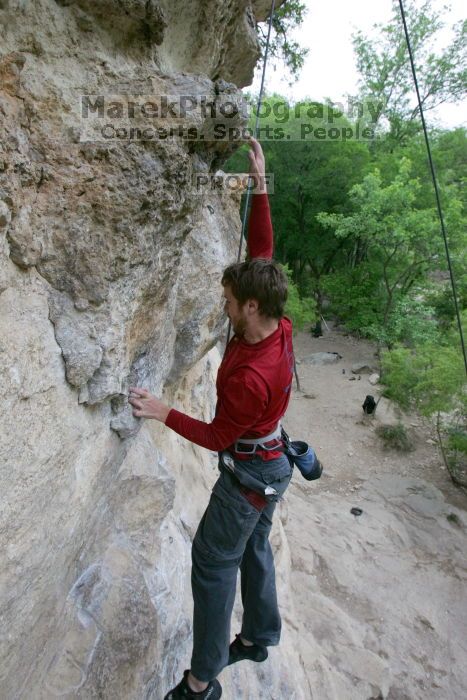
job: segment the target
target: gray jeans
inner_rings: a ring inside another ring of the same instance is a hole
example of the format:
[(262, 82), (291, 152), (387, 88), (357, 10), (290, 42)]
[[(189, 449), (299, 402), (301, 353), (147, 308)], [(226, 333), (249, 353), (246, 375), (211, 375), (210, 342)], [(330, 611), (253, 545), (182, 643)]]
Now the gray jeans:
[[(238, 567), (241, 571), (241, 590), (243, 609), (241, 635), (252, 642), (266, 646), (279, 644), (281, 623), (276, 594), (274, 560), (268, 537), (272, 526), (272, 518), (276, 503), (272, 500), (260, 511), (240, 492), (238, 479), (219, 461), (220, 476), (215, 485), (207, 508), (200, 522), (192, 547), (192, 590), (194, 599), (192, 673), (201, 681), (211, 681), (228, 663), (231, 613), (234, 604)], [(245, 462), (235, 462), (236, 468), (244, 470), (264, 487), (269, 484), (277, 493), (277, 498), (282, 496), (290, 481), (292, 470), (286, 455), (282, 455), (276, 459), (265, 462), (259, 456)]]

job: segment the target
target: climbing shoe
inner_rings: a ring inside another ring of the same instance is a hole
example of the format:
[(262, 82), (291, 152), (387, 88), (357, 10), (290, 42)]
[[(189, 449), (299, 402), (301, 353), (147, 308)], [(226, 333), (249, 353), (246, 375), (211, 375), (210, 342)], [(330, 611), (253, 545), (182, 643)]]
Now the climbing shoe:
[(229, 645), (229, 655), (228, 666), (242, 660), (249, 660), (257, 662), (263, 662), (268, 656), (268, 652), (265, 646), (254, 644), (251, 646), (247, 646), (242, 643), (238, 633), (235, 640)]
[(197, 693), (195, 692), (189, 687), (187, 677), (188, 679), (189, 670), (184, 670), (183, 678), (177, 686), (166, 694), (163, 700), (177, 700), (181, 699), (188, 700), (219, 700), (222, 695), (222, 688), (217, 679), (212, 680), (204, 691)]

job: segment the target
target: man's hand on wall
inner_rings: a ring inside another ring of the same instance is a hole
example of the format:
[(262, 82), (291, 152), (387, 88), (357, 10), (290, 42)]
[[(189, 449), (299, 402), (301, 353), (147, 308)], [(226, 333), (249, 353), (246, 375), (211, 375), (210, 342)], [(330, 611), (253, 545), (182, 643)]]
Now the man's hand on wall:
[(256, 193), (266, 193), (267, 189), (265, 179), (265, 157), (260, 143), (256, 139), (252, 138), (250, 140), (250, 150), (248, 153), (250, 164), (250, 175), (254, 178), (256, 187), (255, 190)]
[(129, 387), (129, 402), (133, 407), (133, 416), (143, 418), (154, 419), (164, 423), (170, 411), (170, 407), (152, 395), (145, 389), (136, 387)]

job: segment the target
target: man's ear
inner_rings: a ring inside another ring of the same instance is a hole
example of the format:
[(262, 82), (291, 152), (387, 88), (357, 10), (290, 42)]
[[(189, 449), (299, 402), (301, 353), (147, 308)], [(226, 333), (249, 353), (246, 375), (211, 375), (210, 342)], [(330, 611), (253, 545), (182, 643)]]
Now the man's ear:
[(250, 299), (246, 301), (247, 307), (247, 312), (251, 315), (257, 312), (258, 312), (258, 307), (259, 305), (257, 300), (255, 299)]

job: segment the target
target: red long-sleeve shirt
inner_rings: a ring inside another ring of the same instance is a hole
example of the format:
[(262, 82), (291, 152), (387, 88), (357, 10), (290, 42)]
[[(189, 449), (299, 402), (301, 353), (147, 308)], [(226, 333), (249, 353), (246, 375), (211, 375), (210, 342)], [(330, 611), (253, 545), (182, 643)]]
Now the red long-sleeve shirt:
[[(200, 421), (174, 409), (170, 411), (165, 424), (179, 434), (198, 445), (216, 451), (231, 447), (240, 438), (256, 438), (265, 436), (273, 432), (287, 408), (290, 397), (294, 365), (292, 339), (292, 325), (290, 319), (282, 318), (276, 330), (266, 338), (258, 343), (250, 344), (236, 335), (231, 339), (218, 372), (216, 385), (218, 398), (216, 416), (210, 424)], [(272, 258), (273, 246), (273, 232), (267, 194), (253, 195), (248, 234), (248, 251), (251, 258)], [(274, 458), (279, 453), (262, 451), (261, 456), (265, 459)], [(245, 455), (245, 459), (252, 457)]]

